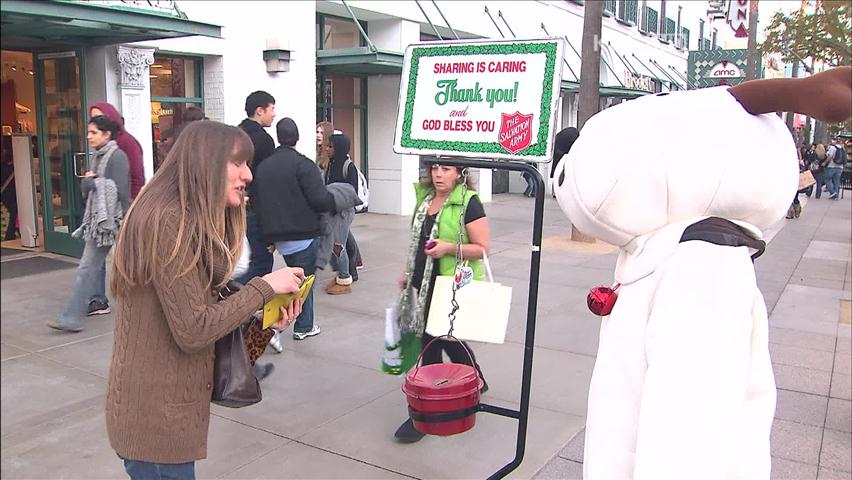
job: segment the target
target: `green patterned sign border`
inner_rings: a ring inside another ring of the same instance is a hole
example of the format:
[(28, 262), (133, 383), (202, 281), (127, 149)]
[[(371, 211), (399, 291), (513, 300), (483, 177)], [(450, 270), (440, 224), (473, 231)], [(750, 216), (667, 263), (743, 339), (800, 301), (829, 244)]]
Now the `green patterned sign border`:
[(557, 46), (555, 42), (540, 42), (535, 43), (484, 44), (480, 45), (451, 45), (436, 47), (419, 47), (412, 50), (401, 142), (401, 147), (425, 150), (439, 150), (459, 152), (492, 153), (508, 154), (508, 152), (497, 142), (473, 142), (451, 141), (419, 140), (411, 138), (411, 128), (419, 63), (420, 57), (489, 54), (546, 53), (545, 71), (539, 123), (538, 143), (514, 154), (520, 156), (547, 156), (547, 136), (549, 132), (549, 124), (553, 91), (554, 74), (556, 66)]

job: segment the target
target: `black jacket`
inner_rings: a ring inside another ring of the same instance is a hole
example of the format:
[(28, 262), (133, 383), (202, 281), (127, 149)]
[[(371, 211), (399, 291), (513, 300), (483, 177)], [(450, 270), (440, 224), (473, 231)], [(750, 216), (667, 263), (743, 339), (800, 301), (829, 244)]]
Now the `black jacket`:
[(254, 195), (254, 185), (256, 182), (258, 169), (262, 162), (275, 152), (275, 145), (273, 139), (259, 123), (253, 120), (246, 118), (239, 124), (239, 128), (246, 132), (250, 138), (254, 146), (254, 155), (251, 170), (255, 179), (253, 183), (249, 185), (247, 191), (252, 198)]
[(325, 186), (319, 169), (311, 160), (290, 147), (282, 146), (274, 150), (273, 154), (265, 160), (259, 168), (253, 184), (255, 188), (256, 211), (265, 239), (270, 242), (311, 239), (320, 236), (319, 213), (334, 210), (334, 199)]
[(348, 157), (351, 142), (347, 136), (343, 134), (336, 134), (331, 137), (331, 141), (334, 148), (334, 154), (329, 164), (325, 179), (325, 184), (338, 183), (349, 183), (358, 193), (358, 176), (357, 169), (353, 161), (346, 175), (344, 175), (343, 167)]

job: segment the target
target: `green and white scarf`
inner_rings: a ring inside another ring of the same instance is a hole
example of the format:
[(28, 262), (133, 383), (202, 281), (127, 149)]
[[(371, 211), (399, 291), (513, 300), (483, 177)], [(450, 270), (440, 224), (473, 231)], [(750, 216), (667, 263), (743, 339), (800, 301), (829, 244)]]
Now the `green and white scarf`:
[[(400, 328), (403, 335), (410, 333), (415, 334), (418, 338), (422, 337), (425, 327), (426, 320), (424, 316), (426, 302), (429, 297), (431, 286), (431, 279), (435, 261), (432, 257), (427, 256), (421, 284), (416, 298), (414, 298), (411, 282), (411, 277), (414, 270), (417, 251), (420, 246), (420, 236), (423, 225), (428, 215), (428, 210), (434, 197), (434, 190), (426, 196), (415, 213), (410, 230), (410, 245), (406, 271), (408, 276), (406, 286), (401, 292), (399, 301), (401, 317), (400, 322)], [(432, 240), (437, 238), (438, 229), (442, 208), (437, 214), (428, 238)]]

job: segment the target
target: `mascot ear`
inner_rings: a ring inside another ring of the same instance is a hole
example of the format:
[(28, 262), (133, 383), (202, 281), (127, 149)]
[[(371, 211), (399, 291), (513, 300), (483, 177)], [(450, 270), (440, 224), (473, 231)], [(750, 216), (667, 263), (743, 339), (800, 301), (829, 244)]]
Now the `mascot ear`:
[(844, 66), (825, 71), (806, 78), (765, 79), (746, 82), (731, 88), (729, 92), (734, 96), (747, 112), (754, 115), (778, 112), (789, 112), (805, 114), (819, 120), (831, 123), (842, 122), (852, 117), (852, 67)]

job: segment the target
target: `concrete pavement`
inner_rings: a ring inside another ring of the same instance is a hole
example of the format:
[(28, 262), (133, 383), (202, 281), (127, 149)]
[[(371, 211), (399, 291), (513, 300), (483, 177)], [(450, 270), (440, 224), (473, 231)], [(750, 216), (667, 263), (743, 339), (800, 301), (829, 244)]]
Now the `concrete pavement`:
[[(316, 310), (323, 334), (298, 343), (286, 336), (284, 354), (265, 356), (277, 369), (263, 385), (264, 401), (241, 410), (213, 406), (208, 457), (197, 465), (198, 478), (485, 478), (513, 458), (517, 421), (480, 413), (474, 430), (454, 437), (427, 437), (415, 445), (398, 445), (391, 436), (406, 414), (400, 379), (380, 373), (384, 308), (392, 301), (406, 252), (408, 217), (359, 214), (354, 230), (363, 252), (366, 266), (351, 295), (335, 297), (317, 293)], [(849, 324), (837, 326), (842, 299), (848, 320), (850, 277), (849, 243), (850, 201), (811, 201), (799, 220), (785, 223), (757, 264), (758, 277), (772, 315), (773, 357), (779, 389), (778, 419), (773, 439), (778, 471), (815, 471), (821, 463), (826, 471), (848, 472), (850, 417)], [(4, 478), (125, 478), (123, 468), (107, 442), (102, 413), (112, 342), (113, 315), (89, 318), (84, 332), (73, 335), (57, 334), (43, 324), (59, 311), (74, 279), (73, 268), (3, 280), (1, 306), (2, 426), (0, 474)], [(584, 306), (589, 287), (611, 281), (615, 250), (603, 244), (581, 245), (565, 240), (570, 225), (553, 200), (548, 198), (545, 222), (530, 420), (525, 459), (512, 478), (578, 478), (577, 435), (583, 428), (588, 388), (596, 350), (599, 321)], [(514, 287), (507, 344), (499, 345), (475, 344), (475, 350), (491, 388), (483, 399), (490, 404), (518, 408), (529, 269), (532, 201), (517, 195), (499, 195), (486, 208), (491, 224), (493, 266), (496, 280)], [(3, 257), (3, 263), (25, 260), (29, 254)], [(331, 275), (324, 273), (319, 284), (324, 285)]]

